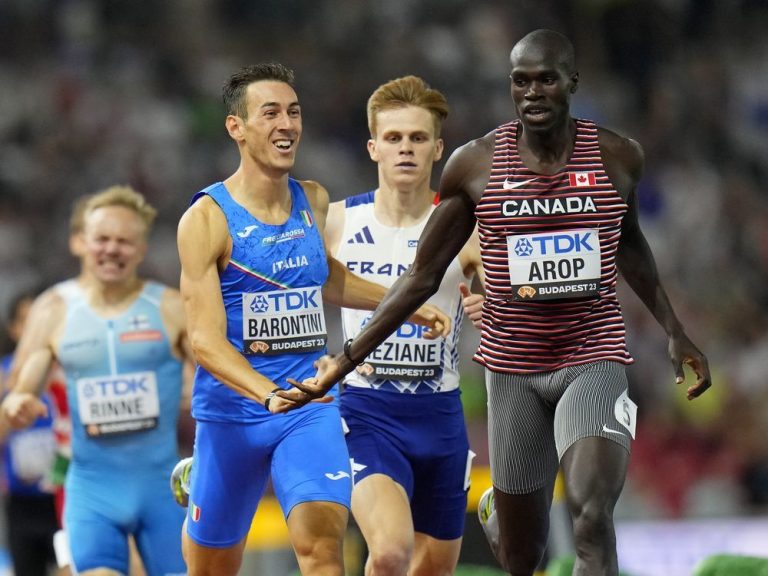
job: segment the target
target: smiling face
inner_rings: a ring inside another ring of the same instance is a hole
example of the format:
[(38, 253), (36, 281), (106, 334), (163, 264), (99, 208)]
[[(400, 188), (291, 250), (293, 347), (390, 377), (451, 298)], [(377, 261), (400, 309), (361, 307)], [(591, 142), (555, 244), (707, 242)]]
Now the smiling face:
[(426, 108), (409, 105), (404, 107), (390, 108), (376, 112), (376, 136), (368, 141), (368, 149), (371, 159), (379, 164), (379, 181), (390, 188), (400, 190), (429, 190), (433, 163), (441, 158), (443, 147), (443, 141), (436, 137), (435, 117)]
[(147, 248), (146, 236), (147, 228), (141, 217), (133, 210), (124, 206), (115, 205), (96, 208), (86, 214), (82, 239), (82, 256), (83, 266), (86, 272), (105, 284), (119, 284), (134, 280), (138, 266), (144, 258)]
[(293, 166), (302, 131), (302, 117), (297, 95), (290, 85), (281, 81), (263, 80), (249, 84), (246, 93), (247, 118), (231, 115), (227, 116), (227, 127), (231, 137), (236, 140), (241, 147), (241, 153), (245, 154), (267, 172), (287, 173)]
[(555, 47), (541, 43), (532, 42), (515, 48), (511, 55), (511, 93), (517, 114), (526, 129), (535, 132), (546, 132), (566, 122), (570, 115), (570, 99), (578, 84), (578, 74), (573, 70), (568, 58)]

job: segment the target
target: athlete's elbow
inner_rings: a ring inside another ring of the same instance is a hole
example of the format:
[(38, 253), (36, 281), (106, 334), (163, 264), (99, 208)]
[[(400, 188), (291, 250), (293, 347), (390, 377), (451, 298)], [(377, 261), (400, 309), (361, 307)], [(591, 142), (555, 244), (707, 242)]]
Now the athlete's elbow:
[(440, 286), (442, 279), (442, 275), (425, 270), (424, 272), (419, 273), (418, 271), (413, 275), (411, 285), (408, 289), (408, 293), (423, 299), (424, 301), (436, 293)]
[(195, 362), (203, 367), (207, 367), (215, 357), (217, 348), (216, 339), (204, 331), (190, 331), (189, 336), (190, 346)]

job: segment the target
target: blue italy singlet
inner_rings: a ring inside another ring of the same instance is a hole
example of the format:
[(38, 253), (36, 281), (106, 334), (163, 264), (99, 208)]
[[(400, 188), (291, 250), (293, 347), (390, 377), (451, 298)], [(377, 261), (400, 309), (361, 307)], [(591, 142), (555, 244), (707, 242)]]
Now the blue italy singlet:
[[(297, 181), (289, 179), (292, 206), (289, 218), (283, 224), (275, 225), (260, 222), (232, 198), (223, 183), (216, 183), (196, 194), (192, 203), (204, 195), (210, 196), (224, 213), (232, 240), (232, 254), (225, 270), (220, 273), (221, 290), (227, 318), (227, 337), (229, 342), (246, 357), (254, 369), (281, 387), (288, 388), (287, 377), (300, 380), (315, 375), (314, 361), (326, 352), (327, 339), (322, 297), (322, 288), (328, 276), (328, 266), (323, 242), (304, 191)], [(221, 383), (204, 368), (198, 366), (195, 376), (192, 405), (194, 419), (225, 422), (254, 422), (269, 417), (269, 413), (261, 404), (243, 396)]]

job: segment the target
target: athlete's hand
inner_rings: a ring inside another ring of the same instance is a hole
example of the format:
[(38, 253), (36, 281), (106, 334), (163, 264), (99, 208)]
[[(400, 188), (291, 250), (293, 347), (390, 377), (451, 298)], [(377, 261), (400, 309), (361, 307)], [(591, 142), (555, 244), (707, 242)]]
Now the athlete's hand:
[(704, 355), (689, 339), (686, 334), (682, 333), (670, 337), (668, 349), (670, 357), (676, 377), (676, 384), (682, 384), (685, 380), (685, 375), (683, 365), (688, 365), (697, 375), (697, 382), (687, 388), (687, 396), (688, 400), (692, 400), (706, 391), (711, 385), (711, 376), (707, 358)]
[(482, 326), (482, 309), (485, 298), (482, 294), (473, 294), (464, 282), (459, 284), (459, 290), (462, 297), (462, 303), (465, 313), (471, 321), (476, 329), (481, 330)]
[(422, 335), (427, 339), (432, 340), (442, 337), (446, 337), (450, 332), (451, 322), (450, 318), (443, 313), (439, 308), (429, 304), (423, 304), (409, 319), (410, 322), (428, 327), (430, 329)]
[(270, 411), (274, 413), (283, 413), (301, 407), (311, 401), (325, 403), (333, 401), (333, 396), (326, 396), (327, 391), (331, 389), (335, 383), (341, 379), (345, 373), (341, 371), (338, 359), (329, 355), (324, 355), (313, 364), (317, 370), (316, 376), (305, 379), (301, 382), (291, 378), (286, 379), (294, 388), (278, 391), (270, 404)]
[(48, 415), (48, 410), (46, 406), (36, 395), (26, 392), (10, 392), (3, 401), (0, 409), (12, 428), (17, 429), (28, 427), (39, 417), (44, 417)]
[[(323, 403), (333, 402), (334, 396), (325, 396), (318, 398), (314, 398), (294, 386), (302, 384), (291, 378), (286, 379), (294, 388), (280, 391), (271, 399), (269, 406), (269, 411), (274, 414), (283, 413), (299, 408), (310, 402)], [(311, 385), (316, 382), (316, 378), (309, 378), (304, 380), (304, 386)]]

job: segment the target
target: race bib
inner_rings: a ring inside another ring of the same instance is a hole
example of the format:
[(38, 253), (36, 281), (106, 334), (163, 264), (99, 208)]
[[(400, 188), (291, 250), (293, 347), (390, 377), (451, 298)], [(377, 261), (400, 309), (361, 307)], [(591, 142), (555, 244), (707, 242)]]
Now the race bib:
[(327, 339), (321, 287), (309, 287), (304, 288), (244, 294), (242, 298), (243, 334), (243, 353), (249, 355), (270, 355), (297, 352), (312, 352), (324, 349)]
[(614, 407), (614, 415), (618, 422), (628, 430), (632, 438), (635, 439), (637, 406), (628, 396), (627, 391), (624, 391), (616, 401)]
[(11, 462), (16, 475), (25, 483), (30, 485), (38, 483), (45, 478), (52, 468), (56, 451), (55, 439), (51, 428), (32, 428), (11, 434), (9, 442)]
[(598, 229), (547, 232), (534, 234), (512, 235), (507, 238), (509, 271), (514, 300), (539, 300), (573, 298), (579, 298), (596, 295), (599, 291), (601, 276), (601, 255)]
[(405, 323), (392, 335), (374, 350), (356, 370), (362, 375), (374, 379), (381, 379), (407, 381), (439, 379), (442, 374), (442, 367), (441, 360), (443, 352), (444, 339), (428, 340), (422, 336), (430, 328), (410, 323)]
[(88, 435), (92, 437), (114, 434), (136, 432), (151, 429), (157, 426), (159, 414), (159, 402), (155, 372), (141, 372), (79, 379), (76, 383), (79, 415)]

